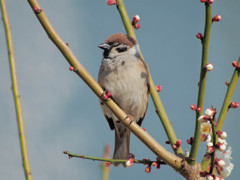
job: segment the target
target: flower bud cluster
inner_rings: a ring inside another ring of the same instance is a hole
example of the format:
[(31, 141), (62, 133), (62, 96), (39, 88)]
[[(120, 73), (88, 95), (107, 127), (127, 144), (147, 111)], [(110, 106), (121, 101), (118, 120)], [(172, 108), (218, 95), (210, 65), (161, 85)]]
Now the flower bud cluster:
[(138, 23), (140, 20), (140, 16), (139, 15), (135, 15), (132, 19), (132, 24), (135, 29), (139, 29), (140, 28), (140, 24)]

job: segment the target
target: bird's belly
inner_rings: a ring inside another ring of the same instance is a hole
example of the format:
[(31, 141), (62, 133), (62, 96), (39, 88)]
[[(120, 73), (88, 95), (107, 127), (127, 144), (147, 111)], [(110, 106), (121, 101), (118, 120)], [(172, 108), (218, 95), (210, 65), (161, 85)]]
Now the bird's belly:
[[(133, 116), (135, 120), (139, 120), (144, 114), (146, 110), (147, 106), (148, 99), (147, 86), (146, 76), (143, 75), (143, 72), (134, 70), (134, 68), (128, 68), (129, 70), (124, 69), (124, 71), (119, 70), (115, 72), (114, 71), (106, 75), (100, 83), (105, 89), (111, 93), (114, 100), (119, 106), (122, 109), (128, 114)], [(106, 112), (107, 116), (112, 117), (114, 117), (113, 113), (108, 110), (104, 112)], [(106, 104), (105, 107), (103, 108), (106, 108)]]

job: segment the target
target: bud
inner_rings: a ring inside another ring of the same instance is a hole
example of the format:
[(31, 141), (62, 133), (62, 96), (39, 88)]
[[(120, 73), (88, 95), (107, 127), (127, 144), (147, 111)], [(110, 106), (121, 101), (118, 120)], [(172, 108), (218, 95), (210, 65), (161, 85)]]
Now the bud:
[(105, 165), (105, 167), (110, 167), (111, 163), (112, 162), (106, 162)]
[(137, 24), (140, 20), (140, 19), (139, 15), (135, 15), (132, 20), (132, 25), (133, 25)]
[(69, 69), (70, 71), (74, 71), (75, 70), (73, 66), (70, 66)]
[(111, 93), (108, 91), (107, 90), (106, 95), (109, 97), (111, 97)]
[(152, 166), (157, 167), (157, 162), (153, 162), (152, 165)]
[(198, 114), (201, 110), (201, 108), (199, 107), (197, 107), (196, 112), (198, 112)]
[(177, 150), (178, 148), (176, 144), (173, 144), (172, 147), (174, 150)]
[(212, 71), (213, 69), (213, 64), (209, 63), (205, 65), (205, 69), (208, 71)]
[(238, 67), (238, 62), (237, 61), (233, 61), (232, 64), (233, 67)]
[(134, 159), (133, 158), (129, 158), (126, 162), (125, 164), (127, 167), (131, 167), (133, 165)]
[(177, 146), (181, 146), (182, 142), (181, 140), (177, 140), (176, 143)]
[(202, 116), (199, 116), (198, 121), (202, 122), (201, 123), (209, 121), (208, 120), (208, 116), (204, 115), (200, 115)]
[(224, 160), (220, 159), (216, 159), (215, 162), (216, 165), (220, 167), (224, 167), (226, 163), (225, 162)]
[(193, 110), (196, 111), (197, 109), (196, 105), (193, 104), (189, 107)]
[(223, 151), (227, 150), (226, 149), (226, 144), (218, 142), (216, 146), (218, 150)]
[(117, 5), (116, 0), (107, 0), (107, 4), (110, 5), (116, 5), (116, 3)]
[(135, 29), (139, 29), (140, 28), (140, 24), (136, 23), (138, 24), (135, 24), (134, 27)]
[(215, 111), (213, 109), (209, 108), (208, 107), (205, 111), (206, 116), (210, 117), (214, 115), (215, 113)]
[(146, 174), (147, 173), (150, 173), (151, 171), (151, 165), (148, 165), (145, 169)]
[(201, 34), (200, 32), (196, 34), (197, 39), (198, 39), (202, 40), (203, 38), (202, 32)]
[(193, 137), (189, 138), (191, 139), (187, 139), (187, 144), (193, 145), (191, 144), (193, 144)]
[(239, 103), (237, 102), (231, 102), (229, 106), (229, 108), (238, 108), (239, 107)]
[(214, 21), (218, 22), (221, 21), (221, 16), (219, 15), (217, 15), (212, 18), (213, 23)]
[(217, 133), (219, 138), (224, 139), (227, 137), (227, 133), (224, 131), (218, 131), (215, 133)]
[(200, 0), (201, 3), (204, 3), (208, 0)]
[(215, 1), (213, 0), (208, 0), (208, 3), (211, 4)]
[(231, 84), (227, 81), (226, 80), (225, 85), (229, 86)]
[(156, 89), (158, 93), (159, 92), (162, 90), (162, 87), (159, 85), (156, 85)]
[(107, 94), (103, 94), (103, 98), (104, 100), (108, 100), (108, 98), (109, 98)]

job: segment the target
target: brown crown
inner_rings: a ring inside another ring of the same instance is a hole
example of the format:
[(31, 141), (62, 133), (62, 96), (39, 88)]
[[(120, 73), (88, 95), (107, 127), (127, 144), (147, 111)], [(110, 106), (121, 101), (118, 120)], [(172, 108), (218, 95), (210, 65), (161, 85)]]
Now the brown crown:
[(131, 47), (137, 44), (136, 40), (129, 36), (121, 33), (116, 33), (118, 34), (114, 34), (107, 38), (105, 42), (105, 43), (110, 44), (115, 43), (113, 42), (117, 42), (129, 45)]

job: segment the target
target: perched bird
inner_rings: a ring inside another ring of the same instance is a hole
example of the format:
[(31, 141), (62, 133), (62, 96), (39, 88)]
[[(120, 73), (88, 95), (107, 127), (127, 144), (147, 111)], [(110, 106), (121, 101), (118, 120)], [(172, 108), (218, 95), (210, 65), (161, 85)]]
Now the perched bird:
[[(98, 76), (98, 82), (106, 92), (110, 92), (113, 100), (117, 103), (120, 108), (124, 110), (127, 114), (132, 116), (136, 123), (141, 126), (143, 120), (147, 110), (149, 95), (149, 77), (148, 68), (145, 62), (141, 58), (139, 53), (138, 46), (136, 40), (129, 36), (121, 33), (117, 33), (107, 38), (105, 42), (99, 45), (98, 47), (104, 50), (103, 54), (103, 58), (101, 64)], [(130, 141), (130, 130), (122, 124), (120, 122), (118, 119), (101, 99), (100, 100), (101, 108), (104, 115), (107, 120), (111, 130), (115, 130), (115, 147), (113, 157), (113, 159), (128, 159), (130, 148), (129, 149)], [(115, 164), (116, 167), (119, 164)], [(124, 164), (121, 165), (125, 166)]]

